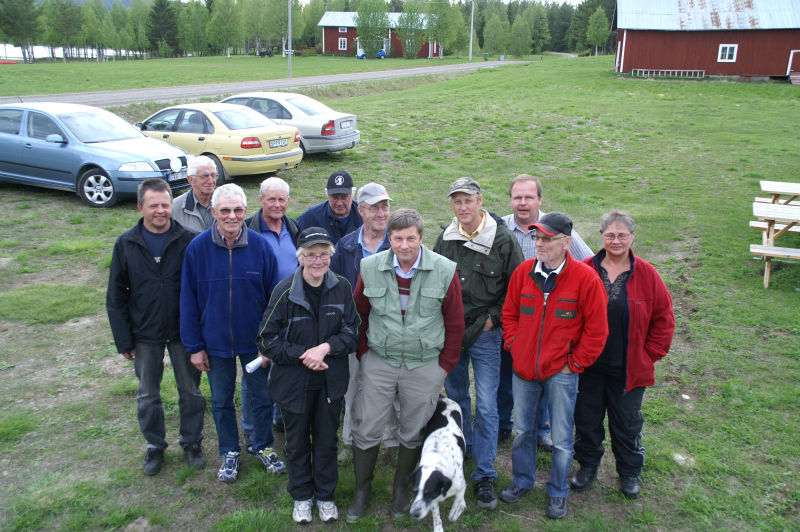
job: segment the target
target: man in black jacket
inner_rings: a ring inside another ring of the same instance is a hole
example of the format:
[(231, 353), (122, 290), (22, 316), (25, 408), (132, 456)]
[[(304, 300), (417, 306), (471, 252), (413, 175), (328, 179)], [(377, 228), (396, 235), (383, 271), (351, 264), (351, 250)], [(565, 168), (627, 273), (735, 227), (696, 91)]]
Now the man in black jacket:
[(171, 218), (172, 195), (168, 184), (162, 178), (144, 180), (138, 188), (138, 207), (142, 217), (136, 226), (122, 234), (115, 243), (108, 285), (106, 307), (117, 350), (127, 359), (134, 361), (135, 373), (139, 381), (137, 396), (139, 425), (147, 444), (143, 467), (145, 475), (156, 475), (162, 467), (164, 450), (167, 446), (164, 413), (160, 393), (164, 365), (163, 360), (165, 346), (169, 351), (179, 395), (180, 439), (188, 465), (202, 469), (206, 463), (201, 448), (203, 420), (206, 401), (199, 388), (201, 374), (192, 364), (180, 339), (179, 324), (179, 293), (184, 252), (194, 235)]

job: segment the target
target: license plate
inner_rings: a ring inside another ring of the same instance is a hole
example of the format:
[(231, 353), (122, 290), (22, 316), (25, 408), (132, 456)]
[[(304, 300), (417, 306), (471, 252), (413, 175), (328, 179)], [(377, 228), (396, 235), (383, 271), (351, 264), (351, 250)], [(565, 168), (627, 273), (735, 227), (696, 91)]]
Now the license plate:
[(185, 180), (187, 178), (187, 174), (186, 171), (180, 171), (178, 172), (174, 172), (170, 173), (168, 177), (168, 181), (172, 182), (173, 181)]
[(271, 148), (275, 148), (284, 147), (288, 146), (288, 138), (281, 138), (283, 139), (271, 140), (269, 142), (269, 147)]
[(346, 120), (341, 122), (340, 123), (340, 128), (343, 129), (351, 128), (352, 126), (352, 120)]

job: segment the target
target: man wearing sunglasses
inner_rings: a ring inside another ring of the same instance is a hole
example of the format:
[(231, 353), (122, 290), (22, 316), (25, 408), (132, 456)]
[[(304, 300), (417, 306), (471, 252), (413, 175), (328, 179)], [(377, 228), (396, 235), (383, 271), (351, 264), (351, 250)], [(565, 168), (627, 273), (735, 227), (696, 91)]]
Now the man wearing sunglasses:
[(549, 499), (546, 515), (553, 519), (563, 518), (567, 512), (567, 499), (570, 489), (568, 482), (573, 450), (574, 412), (578, 388), (578, 376), (600, 356), (608, 336), (606, 291), (598, 275), (587, 265), (573, 259), (568, 250), (572, 240), (572, 222), (564, 213), (550, 212), (533, 225), (537, 258), (526, 260), (512, 274), (502, 313), (503, 345), (512, 355), (514, 372), (512, 379), (517, 432), (512, 451), (513, 482), (500, 493), (500, 500), (513, 504), (533, 488), (536, 477), (537, 433), (536, 418), (542, 392), (547, 393), (550, 407), (553, 446), (551, 472), (546, 488)]
[(262, 316), (277, 280), (277, 262), (267, 241), (244, 224), (247, 209), (246, 196), (239, 185), (227, 184), (215, 189), (211, 201), (211, 211), (215, 219), (210, 229), (197, 236), (187, 247), (183, 268), (180, 297), (180, 335), (195, 367), (206, 372), (211, 390), (212, 413), (217, 431), (221, 464), (218, 473), (218, 480), (228, 483), (235, 481), (238, 475), (240, 447), (234, 400), (237, 357), (242, 367), (243, 378), (247, 383), (253, 415), (253, 445), (257, 456), (271, 474), (285, 473), (285, 467), (273, 450), (272, 413), (265, 384), (267, 379), (263, 366), (252, 372), (244, 371), (245, 366), (259, 355), (255, 341)]

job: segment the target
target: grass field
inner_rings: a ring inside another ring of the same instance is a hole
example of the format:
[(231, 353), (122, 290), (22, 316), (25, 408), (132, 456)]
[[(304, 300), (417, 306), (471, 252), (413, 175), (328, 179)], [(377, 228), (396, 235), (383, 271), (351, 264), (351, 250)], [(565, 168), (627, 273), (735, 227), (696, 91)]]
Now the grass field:
[[(466, 513), (446, 530), (794, 530), (800, 518), (799, 384), (800, 380), (800, 264), (778, 263), (769, 290), (762, 289), (761, 263), (750, 257), (747, 244), (760, 242), (760, 234), (747, 228), (760, 179), (797, 181), (800, 92), (788, 84), (633, 80), (611, 74), (613, 58), (546, 59), (447, 79), (423, 78), (401, 84), (395, 81), (319, 89), (312, 94), (335, 108), (358, 113), (363, 142), (353, 151), (305, 158), (298, 169), (280, 175), (292, 185), (290, 216), (323, 199), (325, 179), (332, 170), (347, 168), (359, 186), (372, 180), (385, 184), (397, 207), (416, 207), (426, 219), (425, 241), (430, 244), (452, 213), (446, 198), (449, 182), (466, 174), (484, 186), (486, 207), (499, 214), (509, 213), (508, 181), (522, 171), (542, 176), (544, 184), (543, 209), (567, 211), (590, 247), (598, 249), (600, 215), (614, 208), (626, 209), (637, 222), (636, 253), (656, 264), (674, 296), (678, 329), (671, 354), (657, 365), (657, 383), (644, 397), (646, 463), (639, 500), (622, 499), (610, 450), (592, 490), (570, 496), (568, 518), (555, 523), (544, 516), (550, 456), (539, 456), (537, 487), (518, 504), (488, 514), (477, 509), (471, 489)], [(113, 241), (139, 217), (131, 201), (108, 210), (90, 210), (68, 193), (0, 184), (6, 210), (0, 220), (0, 527), (5, 530), (283, 530), (291, 524), (286, 478), (271, 478), (254, 458), (245, 455), (239, 481), (229, 487), (216, 481), (216, 439), (210, 413), (206, 422), (207, 470), (187, 470), (177, 440), (177, 404), (173, 379), (165, 373), (164, 391), (169, 442), (164, 471), (154, 479), (142, 476), (140, 465), (144, 446), (137, 425), (133, 366), (114, 351), (103, 305)], [(355, 527), (310, 525), (306, 529), (418, 530), (421, 526), (410, 518), (393, 524), (390, 511), (391, 455), (385, 455), (376, 478), (376, 497), (369, 516)], [(352, 467), (342, 467), (337, 495), (341, 511), (347, 506), (353, 491)], [(498, 453), (499, 490), (510, 481), (510, 442)], [(255, 209), (259, 176), (239, 180)], [(785, 235), (783, 245), (800, 247), (798, 235)], [(114, 109), (127, 116), (143, 113), (142, 108)], [(2, 76), (2, 93), (17, 86)]]

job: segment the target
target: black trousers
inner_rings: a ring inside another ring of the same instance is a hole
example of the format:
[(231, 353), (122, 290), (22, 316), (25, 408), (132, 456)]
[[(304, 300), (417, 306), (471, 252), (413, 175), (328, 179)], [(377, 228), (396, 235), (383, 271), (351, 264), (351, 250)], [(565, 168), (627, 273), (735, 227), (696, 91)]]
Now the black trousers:
[(287, 490), (294, 500), (306, 500), (314, 497), (320, 501), (333, 501), (338, 478), (337, 448), (339, 420), (343, 402), (341, 398), (328, 403), (325, 390), (307, 390), (306, 412), (298, 414), (282, 410), (285, 427), (286, 441), (286, 461), (289, 477)]
[(625, 394), (625, 383), (623, 378), (611, 375), (590, 367), (579, 376), (579, 388), (575, 411), (575, 421), (576, 437), (574, 445), (574, 457), (582, 466), (595, 467), (599, 465), (604, 452), (603, 441), (605, 436), (603, 424), (604, 418), (607, 412), (612, 450), (616, 460), (616, 468), (619, 476), (639, 476), (644, 464), (645, 449), (641, 446), (643, 419), (641, 408), (645, 387), (638, 387)]

